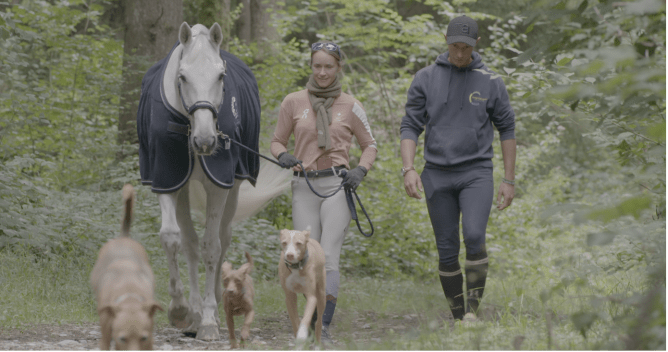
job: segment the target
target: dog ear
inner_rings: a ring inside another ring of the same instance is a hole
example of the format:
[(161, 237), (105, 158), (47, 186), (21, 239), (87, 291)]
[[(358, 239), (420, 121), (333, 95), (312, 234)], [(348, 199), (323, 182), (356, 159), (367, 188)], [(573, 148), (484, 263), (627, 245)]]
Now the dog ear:
[(238, 269), (244, 273), (244, 275), (250, 275), (250, 274), (252, 270), (252, 264), (248, 263), (245, 263)]
[(153, 318), (153, 316), (157, 310), (164, 311), (163, 309), (157, 302), (153, 301), (148, 301), (150, 302), (145, 303), (143, 307), (144, 310), (148, 313), (149, 317)]
[(99, 308), (98, 309), (98, 315), (108, 314), (111, 318), (115, 317), (117, 310), (118, 312), (118, 307), (116, 306), (110, 305), (106, 305)]
[(227, 276), (232, 269), (232, 264), (226, 261), (222, 264), (222, 268), (221, 266), (223, 276)]
[(282, 231), (281, 229), (279, 236), (279, 240), (282, 241), (286, 238), (289, 238), (290, 232), (291, 231), (287, 229), (283, 229)]
[(305, 242), (308, 242), (310, 238), (311, 229), (310, 225), (302, 232), (303, 236), (304, 234)]

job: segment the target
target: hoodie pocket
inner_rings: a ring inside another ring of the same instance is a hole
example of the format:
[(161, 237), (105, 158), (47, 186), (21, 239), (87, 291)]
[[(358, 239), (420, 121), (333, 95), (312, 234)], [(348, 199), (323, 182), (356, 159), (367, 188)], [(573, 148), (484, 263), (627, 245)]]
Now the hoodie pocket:
[(434, 161), (439, 160), (438, 164), (454, 165), (467, 160), (478, 152), (478, 138), (475, 129), (468, 127), (440, 126), (432, 126), (426, 145), (426, 150), (432, 157)]

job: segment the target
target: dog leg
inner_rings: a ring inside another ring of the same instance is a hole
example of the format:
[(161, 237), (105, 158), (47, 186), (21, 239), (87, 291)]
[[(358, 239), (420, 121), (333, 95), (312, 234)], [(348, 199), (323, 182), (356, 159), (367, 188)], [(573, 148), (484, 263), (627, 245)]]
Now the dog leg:
[(321, 340), (323, 317), (326, 305), (326, 293), (324, 285), (318, 285), (316, 290), (317, 308), (317, 317), (315, 333), (315, 337), (317, 342), (320, 344)]
[[(304, 315), (300, 322), (296, 338), (298, 340), (305, 340), (308, 336), (308, 330), (310, 323), (310, 321), (316, 308), (317, 300), (316, 296), (312, 295), (308, 295), (306, 298), (306, 302), (305, 306)], [(319, 313), (320, 316), (323, 313), (320, 313), (323, 310), (320, 310)], [(317, 340), (319, 343), (319, 336), (317, 336)]]
[(158, 194), (158, 200), (160, 205), (162, 216), (162, 225), (160, 231), (160, 237), (162, 246), (166, 253), (169, 272), (170, 274), (169, 289), (169, 293), (172, 299), (168, 311), (168, 316), (170, 323), (178, 328), (186, 328), (192, 323), (188, 320), (190, 311), (189, 305), (183, 297), (183, 286), (180, 277), (177, 258), (181, 245), (180, 231), (176, 219), (176, 210), (178, 191), (177, 192), (166, 194)]
[(100, 340), (100, 350), (110, 350), (111, 341), (112, 337), (112, 321), (113, 317), (107, 312), (101, 312), (100, 315), (101, 339)]
[(255, 316), (254, 310), (252, 310), (246, 314), (245, 317), (243, 326), (241, 330), (241, 338), (242, 344), (246, 341), (248, 340), (250, 333), (250, 327), (254, 319), (254, 314)]
[(231, 344), (231, 348), (233, 349), (238, 347), (238, 345), (236, 341), (235, 334), (234, 319), (230, 308), (226, 305), (224, 310), (226, 315), (226, 320), (230, 343)]
[(189, 197), (189, 184), (182, 188), (177, 200), (177, 223), (181, 231), (182, 244), (187, 261), (190, 290), (189, 298), (190, 312), (189, 320), (192, 323), (184, 331), (191, 333), (196, 333), (201, 323), (202, 315), (202, 301), (198, 284), (199, 276), (198, 266), (199, 262), (199, 241), (198, 236), (194, 228), (191, 216)]
[(290, 291), (285, 292), (286, 297), (285, 300), (288, 313), (291, 323), (293, 330), (294, 335), (296, 336), (298, 331), (299, 319), (298, 313), (297, 298), (297, 294)]

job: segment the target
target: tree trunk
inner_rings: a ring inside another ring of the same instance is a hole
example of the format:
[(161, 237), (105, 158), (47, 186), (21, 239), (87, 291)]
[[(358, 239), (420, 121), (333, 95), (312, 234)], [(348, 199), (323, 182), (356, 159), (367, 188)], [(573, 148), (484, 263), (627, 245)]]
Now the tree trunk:
[[(178, 29), (183, 20), (183, 7), (182, 0), (122, 0), (125, 29), (124, 40), (123, 79), (119, 113), (118, 136), (119, 145), (137, 142), (136, 127), (136, 118), (142, 77), (149, 67), (166, 56), (178, 39)], [(122, 152), (119, 158), (123, 157)]]
[(229, 52), (229, 42), (231, 38), (233, 31), (233, 23), (231, 13), (232, 7), (231, 0), (222, 0), (221, 12), (220, 16), (222, 24), (220, 23), (223, 33), (223, 45), (222, 49)]
[(237, 33), (238, 37), (242, 42), (246, 44), (250, 44), (252, 40), (252, 29), (251, 0), (240, 0), (239, 3), (243, 4), (243, 8), (241, 12), (240, 16), (237, 21)]

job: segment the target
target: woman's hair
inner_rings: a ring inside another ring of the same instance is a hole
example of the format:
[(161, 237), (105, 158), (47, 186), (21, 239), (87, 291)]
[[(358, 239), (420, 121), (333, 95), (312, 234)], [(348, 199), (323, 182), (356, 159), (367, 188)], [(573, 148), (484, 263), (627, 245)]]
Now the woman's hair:
[(314, 54), (319, 51), (323, 51), (328, 54), (334, 57), (337, 61), (340, 67), (341, 66), (342, 56), (340, 47), (336, 43), (329, 41), (325, 41), (321, 42), (316, 42), (311, 45), (311, 66), (312, 64), (312, 59)]

